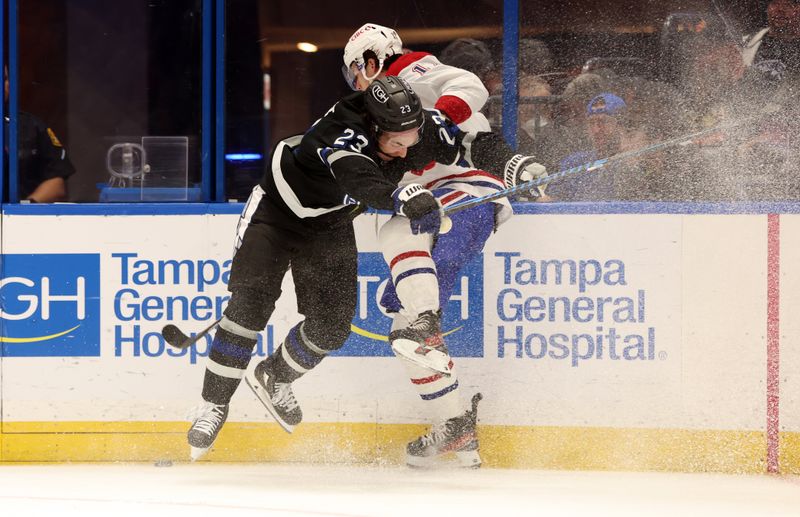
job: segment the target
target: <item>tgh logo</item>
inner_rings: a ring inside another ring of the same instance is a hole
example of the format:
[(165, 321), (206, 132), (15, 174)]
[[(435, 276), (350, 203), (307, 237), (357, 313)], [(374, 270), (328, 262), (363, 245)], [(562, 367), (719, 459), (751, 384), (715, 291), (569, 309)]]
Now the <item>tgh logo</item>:
[[(392, 356), (388, 339), (393, 317), (379, 304), (390, 277), (389, 270), (381, 253), (359, 253), (358, 294), (357, 312), (351, 326), (351, 335), (343, 348), (334, 354), (341, 356)], [(484, 357), (483, 314), (483, 257), (480, 256), (467, 265), (460, 273), (455, 283), (455, 287), (443, 314), (442, 327), (450, 354), (455, 357)]]
[(2, 322), (0, 341), (3, 356), (17, 357), (60, 356), (100, 356), (99, 330), (100, 314), (100, 262), (98, 254), (55, 254), (41, 255), (7, 254), (2, 257), (2, 276), (0, 280), (0, 315)]
[(372, 88), (372, 95), (379, 103), (385, 103), (390, 99), (385, 91), (379, 84), (375, 84)]

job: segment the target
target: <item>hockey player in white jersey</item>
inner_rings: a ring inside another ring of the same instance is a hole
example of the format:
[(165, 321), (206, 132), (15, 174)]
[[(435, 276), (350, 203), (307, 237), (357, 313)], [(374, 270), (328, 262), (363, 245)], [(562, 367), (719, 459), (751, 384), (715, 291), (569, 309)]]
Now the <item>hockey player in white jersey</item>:
[[(481, 464), (475, 430), (476, 412), (479, 393), (473, 398), (471, 408), (465, 412), (460, 396), (458, 379), (441, 330), (441, 313), (452, 293), (459, 271), (482, 250), (487, 239), (495, 229), (512, 215), (511, 205), (504, 197), (495, 202), (481, 205), (459, 212), (452, 217), (453, 229), (448, 233), (435, 236), (413, 232), (405, 217), (394, 217), (381, 228), (379, 238), (384, 257), (390, 268), (391, 280), (381, 302), (394, 317), (389, 340), (396, 355), (403, 358), (412, 382), (435, 422), (429, 433), (407, 444), (407, 461), (409, 465), (423, 467), (430, 465), (437, 456), (446, 452), (455, 452), (462, 466), (477, 467)], [(412, 87), (426, 109), (436, 109), (466, 132), (490, 131), (489, 123), (480, 110), (488, 98), (488, 92), (478, 77), (470, 72), (441, 63), (435, 56), (425, 52), (403, 53), (402, 41), (395, 30), (368, 22), (353, 34), (345, 47), (343, 73), (348, 84), (355, 90), (365, 90), (375, 78), (398, 75)], [(505, 188), (504, 182), (488, 172), (455, 165), (444, 165), (432, 162), (405, 173), (399, 185), (420, 183), (433, 193), (443, 207), (475, 197), (481, 197)], [(520, 179), (526, 181), (545, 175), (545, 168), (531, 158), (516, 155), (515, 168), (522, 171)]]

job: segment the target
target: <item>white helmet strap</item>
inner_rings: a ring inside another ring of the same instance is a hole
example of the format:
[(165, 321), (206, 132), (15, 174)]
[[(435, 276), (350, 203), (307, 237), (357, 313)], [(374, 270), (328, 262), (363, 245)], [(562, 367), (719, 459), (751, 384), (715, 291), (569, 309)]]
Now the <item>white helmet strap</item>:
[(366, 76), (366, 65), (361, 69), (361, 73), (365, 80), (370, 83), (374, 80), (379, 76), (383, 69), (384, 59), (378, 59), (378, 66), (376, 72), (371, 76)]

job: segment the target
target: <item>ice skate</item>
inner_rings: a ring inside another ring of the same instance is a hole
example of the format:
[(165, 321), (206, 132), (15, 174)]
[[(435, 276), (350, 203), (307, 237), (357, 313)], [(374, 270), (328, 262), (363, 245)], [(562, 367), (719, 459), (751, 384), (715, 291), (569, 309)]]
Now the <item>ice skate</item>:
[(437, 457), (450, 452), (455, 453), (459, 466), (465, 468), (479, 468), (481, 463), (478, 440), (476, 431), (477, 411), (477, 406), (482, 397), (481, 393), (476, 393), (472, 399), (472, 408), (462, 415), (449, 419), (442, 423), (433, 426), (429, 433), (418, 438), (407, 445), (406, 461), (408, 466), (419, 468), (429, 468), (437, 465)]
[(192, 461), (195, 461), (207, 453), (213, 444), (220, 430), (227, 419), (229, 406), (227, 405), (220, 405), (205, 401), (193, 410), (190, 418), (192, 421), (192, 426), (188, 432), (187, 438), (191, 449), (190, 455)]
[(268, 367), (268, 359), (258, 363), (254, 370), (248, 373), (245, 378), (246, 382), (274, 419), (289, 433), (302, 421), (302, 412), (293, 393), (290, 383), (282, 383), (275, 380)]
[(421, 366), (447, 375), (451, 374), (450, 359), (441, 331), (439, 313), (432, 311), (422, 312), (408, 327), (391, 332), (389, 337), (392, 348), (397, 355)]

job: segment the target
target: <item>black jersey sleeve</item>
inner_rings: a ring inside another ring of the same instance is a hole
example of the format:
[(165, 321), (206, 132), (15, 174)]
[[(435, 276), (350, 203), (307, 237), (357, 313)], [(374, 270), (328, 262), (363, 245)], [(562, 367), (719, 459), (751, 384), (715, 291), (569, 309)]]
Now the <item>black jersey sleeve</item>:
[(479, 132), (474, 134), (464, 134), (461, 147), (467, 159), (475, 168), (487, 171), (497, 176), (498, 178), (503, 179), (503, 172), (508, 161), (516, 154), (506, 143), (500, 134), (493, 132)]
[(385, 168), (393, 172), (421, 169), (431, 161), (446, 165), (459, 165), (484, 170), (502, 179), (505, 165), (515, 154), (498, 133), (490, 132), (466, 133), (445, 116), (436, 110), (427, 110), (425, 123), (419, 143), (410, 149), (406, 158), (388, 163)]
[(310, 160), (325, 168), (346, 195), (359, 202), (378, 209), (393, 209), (391, 194), (397, 187), (396, 182), (391, 181), (379, 168), (375, 151), (376, 142), (369, 135), (367, 125), (358, 103), (361, 99), (360, 95), (353, 99), (345, 99), (337, 104), (306, 133), (301, 146), (306, 161)]
[(388, 162), (385, 166), (386, 170), (394, 172), (423, 169), (429, 163), (433, 161), (441, 164), (450, 165), (458, 163), (460, 156), (460, 147), (459, 128), (450, 122), (446, 117), (436, 110), (425, 110), (425, 120), (420, 133), (420, 141), (415, 145), (409, 148), (406, 157)]
[(345, 193), (356, 200), (376, 209), (391, 210), (394, 206), (391, 194), (397, 188), (397, 184), (388, 180), (373, 159), (362, 154), (349, 151), (334, 150), (326, 157), (330, 164), (330, 169)]

